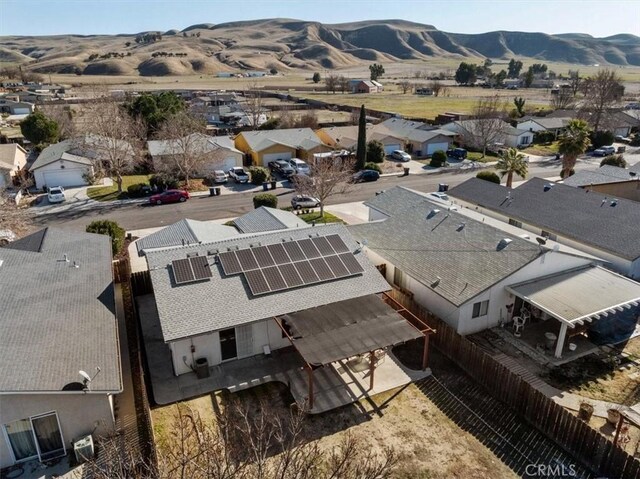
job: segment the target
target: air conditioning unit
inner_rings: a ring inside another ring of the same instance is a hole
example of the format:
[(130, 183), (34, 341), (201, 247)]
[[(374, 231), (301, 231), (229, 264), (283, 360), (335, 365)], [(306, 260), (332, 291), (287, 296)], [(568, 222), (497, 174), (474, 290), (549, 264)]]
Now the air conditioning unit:
[(74, 442), (74, 447), (75, 457), (78, 464), (81, 464), (88, 461), (93, 459), (94, 455), (94, 443), (91, 435), (88, 435)]

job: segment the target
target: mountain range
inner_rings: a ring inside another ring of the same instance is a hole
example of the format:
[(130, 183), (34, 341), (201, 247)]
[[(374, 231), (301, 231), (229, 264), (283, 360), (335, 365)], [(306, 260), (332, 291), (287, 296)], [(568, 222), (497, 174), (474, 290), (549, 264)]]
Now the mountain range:
[(0, 61), (20, 64), (38, 73), (75, 73), (102, 75), (137, 75), (148, 76), (206, 74), (224, 71), (275, 69), (279, 71), (347, 68), (378, 62), (416, 62), (445, 57), (463, 60), (504, 59), (511, 58), (590, 65), (640, 66), (640, 37), (629, 34), (619, 34), (601, 39), (579, 33), (555, 34), (497, 31), (479, 34), (444, 33), (433, 26), (401, 20), (366, 21), (334, 25), (290, 19), (267, 19), (217, 24), (202, 23), (180, 30), (114, 35), (0, 36)]

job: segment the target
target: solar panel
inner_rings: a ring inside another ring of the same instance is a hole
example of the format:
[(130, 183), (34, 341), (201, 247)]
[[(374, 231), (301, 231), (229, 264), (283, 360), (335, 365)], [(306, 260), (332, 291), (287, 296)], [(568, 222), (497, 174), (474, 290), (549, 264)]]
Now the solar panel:
[(281, 264), (278, 268), (289, 288), (297, 287), (303, 285), (304, 283), (298, 272), (293, 264)]
[(243, 249), (235, 252), (237, 256), (243, 271), (253, 270), (258, 268), (258, 264), (251, 250), (252, 249)]
[(333, 256), (328, 256), (324, 258), (327, 263), (332, 271), (336, 278), (344, 277), (350, 275), (349, 270), (345, 266), (338, 256), (332, 255)]
[(272, 257), (277, 265), (284, 264), (292, 262), (282, 244), (274, 244), (272, 245), (268, 245), (267, 248), (271, 254)]
[(304, 253), (307, 259), (311, 259), (320, 257), (321, 255), (310, 239), (298, 240), (298, 244)]
[(192, 269), (191, 264), (189, 259), (181, 259), (172, 261), (172, 268), (174, 277), (176, 284), (182, 284), (194, 281), (195, 277)]
[(350, 274), (354, 274), (363, 273), (364, 269), (357, 260), (353, 254), (349, 253), (345, 253), (338, 255), (348, 270)]
[(327, 241), (329, 242), (337, 254), (351, 252), (347, 246), (344, 242), (339, 235), (335, 234), (333, 235), (326, 236)]
[(268, 248), (265, 246), (260, 246), (252, 249), (254, 255), (257, 261), (258, 265), (262, 268), (273, 266), (275, 263), (269, 252)]
[(311, 239), (313, 243), (321, 254), (322, 256), (333, 255), (334, 251), (333, 249), (325, 237), (315, 237)]
[(282, 245), (289, 256), (291, 261), (294, 262), (299, 261), (307, 259), (306, 258), (300, 247), (297, 242), (286, 242), (282, 244)]
[(270, 292), (269, 286), (261, 270), (251, 270), (244, 272), (246, 278), (250, 289), (253, 295), (257, 295), (264, 294)]
[(220, 261), (224, 271), (225, 275), (231, 275), (236, 274), (242, 272), (242, 268), (238, 260), (235, 251), (219, 253), (218, 257)]
[(299, 262), (293, 263), (302, 280), (304, 285), (312, 284), (319, 281), (318, 276), (308, 261), (303, 261)]
[(318, 275), (320, 281), (324, 281), (336, 278), (335, 276), (323, 258), (316, 258), (314, 259), (310, 259), (309, 262)]
[(212, 277), (211, 269), (210, 268), (207, 257), (203, 256), (196, 257), (192, 257), (189, 259), (193, 271), (194, 277), (196, 281), (207, 279)]
[(276, 291), (280, 290), (287, 289), (287, 285), (281, 274), (277, 266), (273, 266), (267, 268), (261, 269), (269, 285), (271, 291)]

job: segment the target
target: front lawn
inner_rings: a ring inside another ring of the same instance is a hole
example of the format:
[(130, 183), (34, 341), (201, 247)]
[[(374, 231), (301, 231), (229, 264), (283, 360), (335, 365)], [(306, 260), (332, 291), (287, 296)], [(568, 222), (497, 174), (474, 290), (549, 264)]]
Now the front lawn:
[(472, 161), (485, 163), (488, 162), (493, 162), (498, 160), (498, 155), (494, 153), (489, 151), (483, 156), (482, 152), (468, 151), (467, 156), (467, 160)]
[(558, 140), (548, 144), (534, 144), (530, 146), (523, 150), (523, 154), (528, 154), (540, 156), (552, 156), (558, 153)]
[(126, 176), (123, 176), (122, 193), (118, 194), (117, 187), (114, 179), (113, 186), (107, 186), (89, 187), (87, 191), (88, 198), (98, 201), (112, 201), (120, 199), (128, 199), (127, 188), (132, 185), (140, 183), (149, 184), (150, 175), (130, 175)]
[[(318, 210), (313, 210), (308, 213), (302, 213), (297, 216), (307, 223), (311, 224), (312, 222), (319, 223), (339, 223), (344, 224), (344, 221), (338, 217), (330, 213), (325, 210), (323, 216), (320, 216), (320, 212), (318, 208)], [(297, 212), (291, 211), (295, 214)]]

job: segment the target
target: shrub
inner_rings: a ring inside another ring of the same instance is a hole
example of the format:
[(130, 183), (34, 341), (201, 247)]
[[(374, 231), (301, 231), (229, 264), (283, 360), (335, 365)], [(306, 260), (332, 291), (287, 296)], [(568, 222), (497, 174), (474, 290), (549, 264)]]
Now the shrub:
[(539, 131), (534, 133), (534, 137), (533, 142), (537, 144), (547, 144), (552, 143), (555, 139), (555, 135), (553, 132), (544, 130), (545, 131)]
[(382, 170), (380, 166), (376, 163), (370, 162), (366, 162), (364, 166), (364, 169), (373, 170), (377, 171), (378, 173), (382, 174)]
[(442, 150), (438, 150), (433, 153), (430, 163), (430, 167), (441, 167), (446, 163), (447, 157), (446, 153)]
[(180, 182), (178, 178), (168, 173), (159, 173), (149, 178), (149, 183), (152, 187), (156, 186), (158, 190), (163, 191), (167, 189), (173, 189), (178, 188)]
[(367, 143), (367, 147), (366, 158), (367, 162), (377, 163), (381, 163), (384, 161), (385, 157), (384, 145), (380, 142), (376, 140), (372, 140)]
[(127, 189), (128, 196), (133, 198), (137, 198), (141, 197), (145, 195), (143, 188), (147, 188), (148, 186), (147, 184), (143, 183), (138, 183), (136, 184), (130, 185)]
[(640, 146), (640, 133), (638, 133), (631, 139), (630, 146)]
[(251, 182), (256, 185), (260, 185), (269, 180), (270, 178), (270, 174), (269, 170), (263, 167), (254, 166), (249, 168), (249, 171)]
[(121, 250), (124, 244), (125, 234), (125, 230), (119, 226), (116, 222), (109, 220), (97, 220), (90, 223), (86, 228), (86, 232), (106, 235), (111, 237), (112, 249), (112, 254), (115, 258)]
[(616, 154), (607, 156), (601, 161), (600, 166), (608, 165), (622, 168), (626, 168), (627, 163), (622, 154)]
[(492, 171), (480, 171), (476, 176), (476, 178), (491, 182), (498, 184), (500, 184), (500, 179), (498, 175), (494, 172)]
[(273, 208), (277, 208), (278, 203), (278, 199), (275, 195), (267, 193), (262, 193), (254, 196), (253, 199), (254, 208), (258, 208), (262, 206)]
[(594, 148), (599, 148), (603, 146), (607, 146), (612, 144), (614, 140), (614, 136), (612, 132), (608, 131), (598, 131), (596, 132), (592, 132), (590, 135), (591, 142)]
[(320, 73), (317, 72), (313, 74), (312, 81), (317, 84), (318, 83), (321, 81), (321, 77)]
[(95, 185), (99, 183), (102, 179), (102, 175), (100, 171), (89, 171), (82, 174), (82, 176), (83, 180), (90, 185)]

